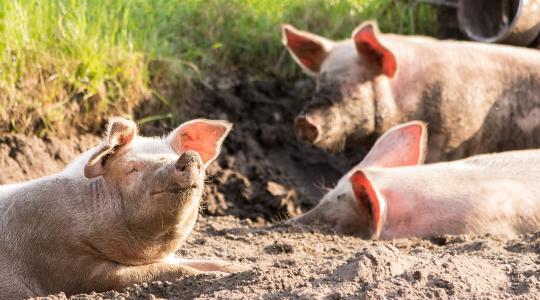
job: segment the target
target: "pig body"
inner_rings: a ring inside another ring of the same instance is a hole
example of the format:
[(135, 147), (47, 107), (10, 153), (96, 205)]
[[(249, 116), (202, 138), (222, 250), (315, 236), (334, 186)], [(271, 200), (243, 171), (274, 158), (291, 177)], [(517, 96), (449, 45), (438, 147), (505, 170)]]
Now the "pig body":
[[(317, 222), (329, 223), (340, 231), (351, 234), (357, 234), (365, 238), (384, 239), (411, 237), (425, 237), (443, 234), (498, 234), (510, 237), (540, 229), (540, 174), (536, 171), (540, 166), (540, 150), (522, 150), (493, 154), (480, 155), (461, 160), (424, 165), (417, 165), (423, 158), (403, 163), (399, 161), (400, 157), (423, 155), (421, 151), (410, 151), (411, 143), (396, 140), (395, 136), (409, 126), (423, 126), (416, 122), (393, 129), (376, 143), (367, 158), (345, 175), (338, 183), (336, 187), (325, 196), (317, 207), (295, 220), (306, 223)], [(380, 146), (386, 144), (393, 148), (389, 151)], [(405, 133), (400, 139), (408, 139)]]
[[(299, 137), (325, 149), (338, 150), (347, 142), (356, 144), (379, 136), (392, 127), (400, 123), (413, 120), (422, 120), (430, 125), (429, 153), (427, 158), (429, 162), (458, 159), (477, 154), (536, 147), (540, 145), (540, 51), (509, 46), (453, 41), (442, 41), (430, 38), (379, 34), (374, 23), (365, 23), (355, 30), (352, 39), (339, 42), (335, 42), (299, 31), (288, 25), (283, 28), (284, 41), (292, 55), (303, 68), (316, 77), (317, 87), (313, 98), (307, 102), (302, 113), (295, 122), (295, 131)], [(308, 56), (314, 49), (318, 49), (318, 56)]]
[(174, 281), (178, 277), (209, 271), (233, 272), (242, 268), (220, 261), (188, 261), (175, 258), (174, 253), (189, 234), (195, 223), (203, 190), (205, 167), (217, 156), (221, 144), (230, 129), (230, 124), (222, 121), (196, 120), (184, 124), (165, 139), (138, 137), (134, 122), (115, 118), (110, 122), (108, 133), (103, 143), (83, 154), (60, 173), (27, 182), (0, 186), (0, 299), (16, 299), (46, 295), (63, 291), (69, 294), (117, 289), (136, 283), (160, 280)]
[(514, 238), (518, 235), (540, 229), (540, 173), (532, 171), (540, 167), (540, 150), (523, 150), (496, 154), (482, 155), (459, 161), (420, 166), (392, 168), (368, 169), (365, 174), (380, 192), (381, 199), (385, 201), (388, 209), (385, 223), (380, 235), (380, 239), (388, 239), (411, 236), (427, 237), (439, 234), (486, 233), (503, 235)]

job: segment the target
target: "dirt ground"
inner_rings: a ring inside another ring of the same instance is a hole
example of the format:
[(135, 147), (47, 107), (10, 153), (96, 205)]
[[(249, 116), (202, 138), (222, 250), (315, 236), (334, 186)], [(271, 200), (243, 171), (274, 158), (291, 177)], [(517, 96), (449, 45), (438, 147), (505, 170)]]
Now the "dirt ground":
[[(209, 81), (205, 87), (200, 86), (193, 99), (182, 108), (182, 119), (187, 120), (194, 117), (221, 118), (234, 122), (235, 126), (225, 145), (221, 156), (209, 169), (206, 205), (193, 233), (177, 254), (185, 258), (222, 259), (249, 266), (252, 270), (232, 275), (202, 275), (179, 279), (174, 282), (157, 282), (131, 286), (123, 290), (73, 296), (72, 299), (153, 299), (157, 298), (196, 299), (307, 299), (466, 298), (525, 299), (540, 298), (540, 232), (509, 240), (494, 236), (445, 236), (428, 239), (409, 239), (373, 242), (336, 234), (323, 227), (291, 227), (280, 222), (313, 206), (327, 187), (331, 185), (365, 153), (365, 149), (355, 148), (344, 154), (330, 155), (297, 141), (292, 132), (292, 119), (300, 111), (303, 99), (309, 98), (313, 86), (310, 81), (285, 82), (277, 80), (258, 81), (236, 76), (228, 76)], [(68, 139), (42, 139), (13, 135), (0, 137), (0, 183), (14, 182), (42, 176), (59, 170), (76, 155), (97, 142), (99, 137), (90, 135), (74, 136)], [(150, 124), (141, 128), (144, 134), (163, 134), (167, 128)], [(65, 299), (65, 294), (59, 294), (48, 299)]]

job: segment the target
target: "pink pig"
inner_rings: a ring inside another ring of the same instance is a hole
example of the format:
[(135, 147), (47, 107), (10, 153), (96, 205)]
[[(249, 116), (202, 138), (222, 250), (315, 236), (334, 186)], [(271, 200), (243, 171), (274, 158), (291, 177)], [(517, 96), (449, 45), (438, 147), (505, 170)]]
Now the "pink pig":
[(296, 119), (294, 127), (297, 137), (323, 149), (337, 151), (348, 145), (356, 146), (360, 143), (367, 145), (392, 127), (407, 121), (421, 120), (430, 124), (428, 162), (459, 159), (476, 154), (540, 147), (540, 51), (517, 47), (456, 41), (444, 41), (424, 37), (381, 34), (374, 22), (365, 22), (353, 31), (351, 39), (334, 41), (286, 25), (282, 26), (283, 42), (297, 63), (309, 74), (315, 78), (317, 86), (312, 98), (306, 100), (303, 110)]
[(60, 173), (22, 183), (0, 186), (0, 299), (16, 299), (47, 295), (63, 291), (69, 294), (117, 289), (136, 283), (155, 281), (172, 281), (182, 276), (211, 271), (234, 272), (245, 268), (221, 261), (179, 259), (173, 255), (190, 233), (196, 221), (203, 192), (206, 167), (218, 156), (222, 143), (233, 125), (225, 121), (198, 119), (184, 123), (164, 138), (139, 137), (135, 122), (115, 117), (109, 123), (105, 137), (101, 144), (83, 154)]
[(318, 222), (330, 224), (338, 231), (373, 239), (388, 239), (410, 237), (424, 237), (442, 234), (498, 234), (510, 237), (540, 229), (540, 150), (524, 150), (474, 156), (463, 160), (423, 165), (427, 149), (427, 132), (425, 123), (414, 121), (393, 128), (380, 137), (363, 161), (342, 177), (335, 188), (326, 194), (315, 208), (292, 221), (305, 223)]

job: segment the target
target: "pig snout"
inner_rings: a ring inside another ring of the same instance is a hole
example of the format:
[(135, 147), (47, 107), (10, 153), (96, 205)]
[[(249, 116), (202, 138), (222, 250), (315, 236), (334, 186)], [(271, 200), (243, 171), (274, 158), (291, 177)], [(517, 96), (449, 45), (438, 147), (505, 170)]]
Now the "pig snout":
[(192, 151), (187, 151), (181, 155), (175, 164), (174, 177), (175, 181), (179, 186), (179, 187), (184, 189), (187, 188), (197, 187), (198, 183), (201, 182), (201, 179), (204, 175), (204, 171), (202, 159), (200, 155), (196, 152)]
[(334, 224), (335, 220), (331, 220), (327, 218), (326, 213), (332, 210), (326, 203), (321, 203), (309, 211), (299, 216), (297, 216), (286, 221), (286, 223), (291, 224), (313, 224), (330, 223)]
[(306, 141), (310, 143), (315, 143), (319, 138), (320, 133), (320, 129), (318, 125), (309, 117), (305, 115), (301, 115), (296, 117), (294, 121), (294, 128), (296, 136), (301, 140)]

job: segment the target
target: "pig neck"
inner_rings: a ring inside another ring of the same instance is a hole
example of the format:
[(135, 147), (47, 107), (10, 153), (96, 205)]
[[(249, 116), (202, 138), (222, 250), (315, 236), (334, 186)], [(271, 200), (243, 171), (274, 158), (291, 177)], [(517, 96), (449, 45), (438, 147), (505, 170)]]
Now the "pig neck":
[(396, 58), (398, 67), (396, 74), (391, 78), (382, 74), (375, 77), (373, 81), (373, 87), (375, 114), (375, 131), (380, 135), (396, 125), (410, 119), (415, 113), (417, 99), (412, 98), (407, 94), (407, 86), (420, 85), (421, 77), (417, 75), (418, 69), (417, 64), (413, 60), (414, 54), (413, 49), (397, 41), (384, 39), (384, 42), (392, 46), (392, 50)]
[(379, 136), (397, 124), (401, 123), (403, 118), (400, 107), (396, 104), (396, 99), (392, 90), (392, 81), (386, 75), (380, 75), (375, 78), (373, 82), (374, 105), (375, 111), (375, 131)]
[[(117, 263), (131, 265), (142, 264), (158, 260), (172, 253), (178, 247), (179, 237), (163, 232), (154, 232), (150, 230), (143, 232), (131, 230), (133, 226), (126, 216), (125, 206), (118, 191), (108, 185), (102, 177), (91, 179), (80, 177), (68, 177), (56, 175), (18, 184), (14, 187), (9, 186), (0, 188), (0, 233), (12, 235), (14, 230), (19, 233), (16, 241), (21, 243), (19, 248), (23, 249), (30, 244), (43, 249), (43, 256), (48, 252), (64, 252), (68, 249), (77, 249), (73, 253), (84, 253)], [(9, 228), (10, 232), (3, 232)]]

